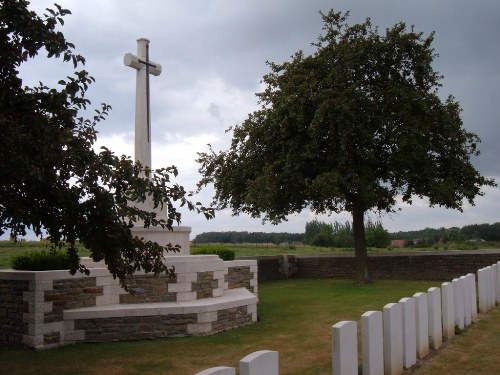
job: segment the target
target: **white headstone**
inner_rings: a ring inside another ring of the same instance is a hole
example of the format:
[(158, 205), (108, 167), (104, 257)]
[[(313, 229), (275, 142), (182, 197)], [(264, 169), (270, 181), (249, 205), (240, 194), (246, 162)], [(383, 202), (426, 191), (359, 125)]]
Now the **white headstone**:
[(365, 375), (383, 375), (384, 373), (383, 338), (382, 311), (368, 311), (361, 316), (362, 334), (362, 373)]
[(496, 294), (496, 303), (499, 304), (500, 304), (500, 261), (496, 263), (497, 269), (497, 271), (495, 280), (496, 288), (495, 286)]
[(491, 308), (494, 308), (496, 305), (496, 291), (498, 274), (497, 265), (496, 263), (491, 266)]
[(428, 311), (427, 294), (420, 292), (414, 294), (413, 298), (415, 299), (416, 315), (416, 334), (417, 358), (421, 359), (429, 354), (429, 348), (428, 325)]
[(402, 309), (402, 305), (398, 303), (389, 303), (383, 307), (383, 319), (384, 363), (385, 375), (400, 375), (403, 371), (403, 332)]
[(493, 266), (488, 266), (489, 274), (489, 307), (490, 311), (495, 305), (496, 295), (494, 288), (494, 270)]
[(476, 278), (475, 274), (471, 273), (467, 275), (469, 279), (469, 284), (471, 300), (471, 304), (472, 320), (473, 322), (477, 321), (477, 315), (478, 311), (477, 304), (477, 295), (476, 282)]
[(459, 329), (463, 330), (465, 327), (465, 318), (464, 295), (464, 290), (462, 280), (458, 278), (452, 279), (454, 295), (455, 317), (455, 324)]
[(436, 287), (428, 288), (428, 310), (429, 314), (428, 318), (429, 326), (429, 344), (432, 349), (439, 349), (442, 343), (442, 320), (441, 297), (441, 293), (440, 289)]
[(403, 298), (398, 302), (402, 305), (403, 315), (403, 367), (407, 369), (416, 364), (416, 335), (415, 300), (412, 298)]
[(471, 293), (469, 282), (469, 279), (465, 276), (461, 276), (460, 279), (462, 283), (463, 288), (464, 302), (464, 326), (466, 327), (470, 326), (472, 322), (472, 318), (471, 299), (472, 298)]
[(240, 360), (239, 367), (239, 371), (240, 375), (279, 375), (279, 356), (278, 352), (274, 351), (265, 350), (261, 350), (248, 355)]
[(236, 375), (236, 371), (235, 368), (229, 367), (225, 367), (221, 366), (219, 367), (214, 367), (197, 373), (196, 375)]
[(478, 280), (478, 293), (479, 311), (480, 313), (484, 313), (488, 312), (488, 287), (487, 285), (488, 281), (487, 276), (487, 272), (486, 268), (483, 268), (478, 270), (477, 274)]
[(442, 311), (443, 336), (447, 340), (455, 335), (455, 326), (454, 305), (454, 301), (453, 284), (448, 282), (444, 282), (441, 287)]
[(333, 348), (332, 359), (333, 375), (358, 375), (358, 359), (357, 336), (357, 329), (356, 322), (352, 321), (341, 321), (332, 326), (332, 344)]

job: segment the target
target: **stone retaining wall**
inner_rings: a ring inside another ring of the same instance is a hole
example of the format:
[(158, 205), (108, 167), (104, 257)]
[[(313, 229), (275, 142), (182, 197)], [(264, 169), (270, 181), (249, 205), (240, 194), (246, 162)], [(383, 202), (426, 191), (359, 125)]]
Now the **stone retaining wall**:
[[(441, 280), (452, 279), (461, 275), (473, 272), (487, 265), (495, 263), (500, 260), (500, 250), (477, 250), (473, 251), (456, 251), (368, 254), (368, 268), (371, 275), (374, 279), (418, 279)], [(337, 254), (333, 255), (301, 255), (242, 257), (238, 259), (253, 259), (257, 261), (259, 269), (258, 281), (261, 281), (293, 277), (300, 278), (355, 278), (355, 259), (353, 254)]]
[[(23, 345), (39, 349), (49, 348), (83, 341), (87, 342), (203, 334), (210, 334), (256, 321), (257, 266), (255, 261), (241, 261), (223, 262), (217, 256), (192, 256), (175, 258), (171, 262), (176, 265), (177, 277), (137, 274), (127, 280), (131, 292), (126, 292), (105, 268), (91, 268), (90, 277), (79, 273), (71, 277), (67, 270), (55, 271), (20, 271), (6, 270), (0, 271), (0, 343)], [(68, 311), (88, 311), (92, 309), (88, 318), (66, 318)], [(246, 288), (252, 293), (228, 293)], [(108, 316), (100, 318), (101, 311)], [(159, 308), (163, 312), (158, 315)], [(238, 299), (243, 301), (240, 305)]]
[(24, 301), (23, 296), (29, 289), (29, 282), (24, 280), (0, 280), (0, 343), (18, 345), (22, 344), (23, 336), (28, 333), (28, 324), (24, 322), (23, 315), (28, 312), (28, 303)]

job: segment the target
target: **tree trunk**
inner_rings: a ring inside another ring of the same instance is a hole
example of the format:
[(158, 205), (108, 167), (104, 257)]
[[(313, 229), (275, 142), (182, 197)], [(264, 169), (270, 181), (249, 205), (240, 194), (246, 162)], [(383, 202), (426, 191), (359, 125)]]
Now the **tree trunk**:
[(357, 278), (357, 282), (360, 284), (365, 284), (371, 281), (368, 271), (367, 262), (367, 251), (365, 235), (364, 215), (365, 211), (362, 205), (358, 202), (354, 202), (352, 211), (353, 221), (354, 246), (355, 252), (355, 259)]

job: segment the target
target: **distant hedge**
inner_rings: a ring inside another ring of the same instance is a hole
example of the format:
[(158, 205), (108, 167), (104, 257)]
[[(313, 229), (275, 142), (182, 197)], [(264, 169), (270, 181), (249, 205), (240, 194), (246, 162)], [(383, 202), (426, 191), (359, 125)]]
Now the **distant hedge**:
[(209, 255), (214, 254), (219, 256), (222, 260), (227, 261), (234, 260), (235, 258), (235, 252), (232, 250), (226, 248), (207, 246), (199, 246), (201, 247), (191, 248), (191, 254), (194, 255)]
[(53, 270), (58, 270), (69, 269), (70, 263), (68, 254), (62, 251), (52, 252), (43, 250), (41, 251), (34, 251), (22, 254), (16, 255), (11, 258), (11, 264), (13, 269), (18, 270), (38, 271)]

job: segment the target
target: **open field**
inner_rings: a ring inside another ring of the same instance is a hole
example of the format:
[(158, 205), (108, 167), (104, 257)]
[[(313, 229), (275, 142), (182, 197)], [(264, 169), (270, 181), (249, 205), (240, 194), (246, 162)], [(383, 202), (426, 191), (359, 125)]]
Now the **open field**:
[[(326, 254), (349, 253), (354, 253), (353, 248), (336, 248), (305, 246), (282, 246), (270, 244), (200, 244), (192, 247), (193, 249), (206, 247), (230, 249), (234, 251), (236, 257), (249, 256), (275, 255)], [(430, 247), (387, 248), (372, 248), (368, 249), (369, 253), (399, 252), (434, 251), (439, 250), (443, 251), (452, 250), (500, 249), (500, 243), (453, 243), (441, 244)], [(0, 269), (11, 268), (10, 260), (13, 255), (23, 253), (28, 251), (49, 250), (50, 246), (48, 243), (35, 241), (31, 242), (20, 242), (14, 243), (10, 241), (0, 241)], [(89, 256), (89, 251), (81, 246), (78, 251), (81, 256)]]
[[(250, 244), (214, 244), (208, 245), (204, 244), (200, 244), (192, 248), (208, 246), (217, 248), (217, 247), (230, 249), (235, 251), (235, 257), (250, 256), (273, 255), (280, 255), (285, 254), (290, 255), (313, 254), (327, 254), (350, 253), (354, 254), (354, 248), (348, 248), (319, 247), (309, 246), (288, 246), (272, 245)], [(463, 250), (494, 249), (500, 249), (500, 243), (470, 243), (464, 242), (462, 243), (452, 243), (435, 245), (431, 247), (382, 248), (368, 248), (368, 254), (373, 253), (392, 253), (440, 251)]]

